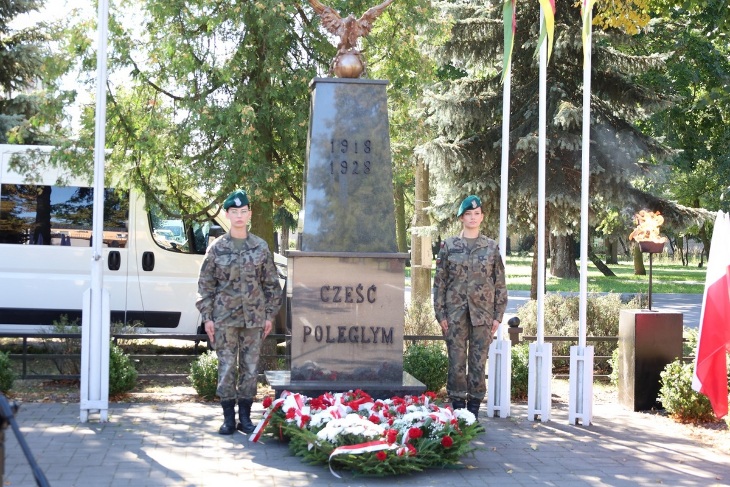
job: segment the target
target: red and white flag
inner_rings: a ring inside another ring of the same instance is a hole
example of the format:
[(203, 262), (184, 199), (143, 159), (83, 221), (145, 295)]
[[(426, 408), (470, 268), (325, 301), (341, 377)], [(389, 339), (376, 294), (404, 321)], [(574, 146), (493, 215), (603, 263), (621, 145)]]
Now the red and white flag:
[(730, 215), (719, 210), (715, 223), (707, 266), (706, 281), (700, 323), (700, 331), (692, 388), (708, 397), (712, 405), (715, 414), (719, 419), (728, 414), (728, 382), (726, 356), (730, 348)]

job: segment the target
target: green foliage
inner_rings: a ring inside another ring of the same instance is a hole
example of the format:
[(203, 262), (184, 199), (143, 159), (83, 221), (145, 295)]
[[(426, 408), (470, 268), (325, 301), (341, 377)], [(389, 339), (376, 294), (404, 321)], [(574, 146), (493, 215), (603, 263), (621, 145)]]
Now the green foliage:
[(441, 330), (435, 319), (432, 302), (428, 299), (421, 302), (412, 303), (406, 306), (405, 312), (404, 331), (404, 335), (428, 336), (441, 335)]
[(679, 359), (667, 365), (660, 375), (661, 386), (658, 399), (666, 410), (672, 417), (681, 422), (705, 422), (714, 420), (715, 418), (709, 399), (704, 395), (692, 390), (693, 364), (683, 364)]
[(418, 380), (425, 384), (428, 391), (438, 392), (446, 385), (448, 370), (448, 357), (444, 349), (443, 343), (437, 343), (425, 344), (417, 343), (409, 346), (404, 355), (403, 367), (405, 371), (409, 373)]
[(9, 353), (0, 352), (0, 392), (5, 393), (9, 391), (12, 388), (15, 377), (12, 367), (11, 361), (9, 357)]
[[(621, 296), (617, 294), (588, 295), (586, 315), (587, 323), (586, 336), (607, 336), (614, 337), (618, 336), (619, 317), (621, 309), (637, 308), (637, 304), (633, 301), (625, 304), (621, 302)], [(557, 294), (547, 294), (544, 301), (544, 335), (549, 336), (578, 336), (578, 331), (579, 296), (564, 296)], [(519, 309), (517, 314), (520, 319), (525, 335), (533, 336), (537, 334), (537, 300), (532, 300)], [(599, 342), (594, 345), (594, 355), (611, 355), (616, 343)], [(553, 355), (569, 355), (571, 343), (559, 342), (553, 344)]]
[(615, 386), (618, 384), (618, 374), (619, 354), (619, 350), (617, 346), (612, 352), (611, 357), (609, 361), (609, 365), (611, 370), (609, 377), (610, 383)]
[(117, 345), (111, 342), (109, 352), (109, 393), (111, 396), (125, 393), (130, 391), (136, 386), (137, 376), (137, 372), (129, 356)]
[[(61, 375), (79, 375), (81, 371), (80, 357), (81, 351), (81, 338), (53, 338), (42, 336), (40, 338), (43, 349), (46, 353), (64, 355), (62, 357), (51, 359)], [(67, 315), (61, 315), (58, 320), (53, 321), (53, 326), (45, 333), (52, 334), (81, 334), (81, 328), (77, 320), (70, 321)]]
[(511, 358), (512, 362), (511, 381), (511, 398), (514, 400), (523, 400), (527, 397), (528, 391), (529, 365), (529, 343), (521, 343), (511, 347)]
[(191, 364), (190, 373), (188, 379), (198, 395), (206, 400), (210, 401), (214, 400), (216, 396), (218, 377), (218, 360), (215, 352), (210, 350), (198, 357), (198, 359)]

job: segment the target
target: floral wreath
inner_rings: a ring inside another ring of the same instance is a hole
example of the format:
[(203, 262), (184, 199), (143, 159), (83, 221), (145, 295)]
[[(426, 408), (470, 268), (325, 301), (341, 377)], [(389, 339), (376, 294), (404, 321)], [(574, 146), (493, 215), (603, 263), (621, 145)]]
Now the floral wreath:
[(278, 399), (265, 398), (263, 404), (266, 409), (263, 418), (249, 439), (256, 443), (265, 431), (287, 440), (291, 451), (307, 463), (328, 464), (332, 474), (339, 478), (336, 470), (350, 470), (357, 474), (372, 475), (393, 475), (421, 471), (425, 469), (458, 464), (461, 456), (475, 449), (469, 443), (481, 431), (474, 415), (465, 409), (453, 409), (448, 406), (439, 406), (435, 401), (436, 395), (430, 392), (417, 396), (394, 397), (383, 400), (373, 398), (361, 390), (342, 393), (326, 393), (314, 398), (287, 391), (282, 392)]

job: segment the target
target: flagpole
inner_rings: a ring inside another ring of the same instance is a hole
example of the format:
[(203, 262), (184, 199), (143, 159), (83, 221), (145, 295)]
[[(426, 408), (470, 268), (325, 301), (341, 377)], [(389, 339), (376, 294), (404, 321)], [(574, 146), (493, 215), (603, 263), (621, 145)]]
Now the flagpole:
[(592, 3), (583, 4), (584, 11), (583, 15), (585, 35), (584, 41), (583, 86), (582, 141), (581, 213), (580, 250), (579, 324), (578, 345), (571, 347), (569, 390), (569, 423), (574, 424), (580, 419), (584, 425), (591, 424), (592, 417), (593, 351), (593, 347), (586, 347), (587, 320), (587, 275), (588, 271), (587, 260), (589, 235), (588, 230), (590, 170), (590, 113), (592, 54)]
[[(497, 339), (490, 344), (488, 355), (488, 364), (487, 413), (488, 417), (494, 417), (496, 413), (503, 418), (511, 416), (511, 340), (505, 339), (504, 322), (498, 327)], [(508, 63), (504, 71), (503, 85), (502, 134), (500, 204), (500, 225), (499, 244), (502, 261), (506, 264), (508, 204), (509, 137), (511, 94), (511, 69)]]
[[(530, 351), (528, 381), (528, 420), (533, 421), (538, 415), (543, 422), (550, 420), (551, 399), (550, 394), (550, 385), (552, 366), (552, 344), (544, 342), (544, 305), (545, 283), (545, 236), (546, 230), (545, 215), (546, 143), (547, 49), (548, 42), (544, 39), (539, 52), (539, 116), (538, 139), (538, 185), (537, 272), (537, 342), (530, 344)], [(540, 15), (541, 35), (545, 27), (544, 12), (541, 6)]]
[(99, 411), (101, 422), (107, 422), (108, 406), (108, 398), (110, 315), (108, 293), (103, 287), (103, 221), (104, 199), (104, 168), (107, 62), (106, 64), (108, 25), (108, 0), (100, 0), (98, 7), (97, 87), (96, 98), (94, 163), (94, 185), (91, 246), (92, 252), (90, 289), (85, 291), (83, 300), (82, 327), (82, 344), (80, 386), (80, 421), (87, 422), (90, 412)]

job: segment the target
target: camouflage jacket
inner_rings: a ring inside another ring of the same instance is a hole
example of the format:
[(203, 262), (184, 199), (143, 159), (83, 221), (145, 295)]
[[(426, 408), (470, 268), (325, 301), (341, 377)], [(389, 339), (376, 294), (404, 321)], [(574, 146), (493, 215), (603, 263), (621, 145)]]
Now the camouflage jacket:
[(225, 326), (252, 327), (263, 327), (266, 320), (273, 320), (281, 305), (281, 289), (273, 258), (266, 241), (250, 233), (242, 249), (237, 251), (229, 233), (218, 238), (208, 249), (200, 271), (196, 306), (201, 313), (202, 322), (210, 320)]
[(434, 307), (436, 319), (440, 322), (445, 319), (449, 322), (454, 322), (469, 310), (473, 326), (491, 325), (493, 320), (502, 321), (507, 303), (507, 294), (504, 265), (499, 250), (497, 242), (480, 234), (471, 252), (468, 250), (466, 240), (460, 237), (451, 237), (442, 242), (441, 248), (437, 257), (434, 284)]

